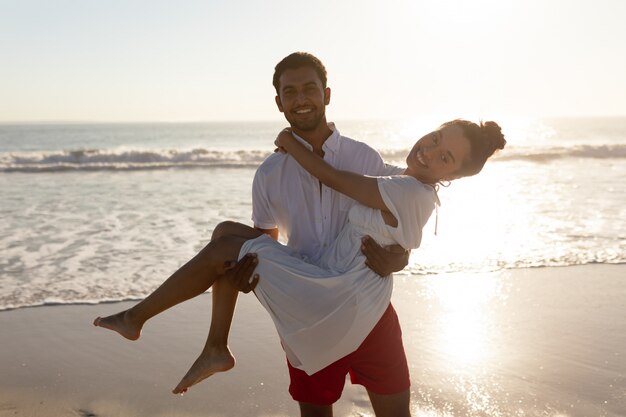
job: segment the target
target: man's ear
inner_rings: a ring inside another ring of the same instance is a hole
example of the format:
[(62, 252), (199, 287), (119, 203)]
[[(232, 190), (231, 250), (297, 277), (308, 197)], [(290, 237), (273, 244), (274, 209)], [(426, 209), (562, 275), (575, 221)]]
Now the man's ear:
[(283, 108), (279, 95), (275, 96), (275, 101), (279, 111), (282, 113), (283, 112)]
[(328, 87), (327, 86), (324, 90), (324, 103), (325, 105), (329, 105), (331, 96), (331, 89)]

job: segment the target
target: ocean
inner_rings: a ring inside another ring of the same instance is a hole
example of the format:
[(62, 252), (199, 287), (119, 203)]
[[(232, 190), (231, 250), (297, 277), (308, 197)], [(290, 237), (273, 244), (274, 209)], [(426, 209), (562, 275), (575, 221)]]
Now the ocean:
[[(52, 124), (0, 124), (0, 310), (51, 304), (94, 303), (141, 299), (207, 243), (214, 226), (225, 219), (251, 224), (251, 185), (255, 169), (273, 150), (273, 141), (284, 122), (234, 122), (226, 123)], [(438, 273), (591, 264), (620, 264), (626, 262), (626, 118), (533, 119), (498, 120), (509, 144), (486, 165), (481, 175), (456, 181), (439, 191), (441, 202), (435, 236), (435, 214), (425, 228), (422, 247), (414, 251), (404, 273), (419, 276)], [(378, 150), (386, 161), (400, 165), (415, 141), (443, 121), (417, 120), (409, 121), (349, 121), (336, 123), (343, 135), (366, 142)]]

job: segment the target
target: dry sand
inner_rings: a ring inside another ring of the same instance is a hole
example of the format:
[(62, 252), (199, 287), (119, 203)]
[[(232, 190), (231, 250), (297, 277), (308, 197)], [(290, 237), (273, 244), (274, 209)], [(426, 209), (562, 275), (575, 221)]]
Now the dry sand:
[[(626, 415), (626, 267), (622, 265), (594, 265), (575, 267), (526, 269), (483, 274), (459, 274), (422, 277), (396, 276), (393, 302), (401, 319), (412, 378), (412, 406), (414, 416), (530, 416), (613, 417)], [(238, 363), (232, 371), (209, 378), (181, 398), (170, 393), (200, 351), (206, 337), (210, 316), (210, 296), (204, 295), (167, 312), (148, 323), (140, 340), (132, 343), (111, 332), (91, 326), (92, 318), (126, 309), (131, 303), (39, 307), (0, 312), (0, 416), (297, 416), (299, 410), (286, 391), (288, 384), (285, 360), (270, 319), (252, 295), (241, 296), (231, 336), (231, 346)], [(347, 383), (343, 396), (335, 408), (335, 416), (373, 416), (364, 389)]]

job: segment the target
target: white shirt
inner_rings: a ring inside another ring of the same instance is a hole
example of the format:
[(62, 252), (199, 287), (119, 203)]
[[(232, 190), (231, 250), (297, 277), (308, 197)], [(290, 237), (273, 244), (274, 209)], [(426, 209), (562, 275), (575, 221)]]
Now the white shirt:
[[(282, 238), (290, 248), (316, 262), (325, 250), (336, 238), (347, 221), (348, 212), (355, 203), (352, 199), (327, 187), (301, 167), (289, 154), (274, 153), (263, 162), (255, 174), (252, 193), (253, 210), (252, 219), (256, 227), (264, 229), (278, 228)], [(367, 175), (380, 176), (397, 175), (402, 173), (404, 169), (385, 164), (377, 151), (365, 144), (340, 135), (339, 131), (331, 123), (332, 135), (323, 143), (324, 160), (335, 168)], [(298, 139), (311, 149), (310, 145), (296, 135)]]
[(293, 250), (273, 240), (266, 235), (245, 242), (240, 251), (240, 257), (249, 251), (259, 254), (259, 262), (256, 270), (262, 277), (254, 291), (274, 321), (290, 364), (310, 375), (316, 372), (357, 349), (378, 322), (389, 305), (393, 286), (393, 279), (382, 279), (365, 265), (365, 258), (360, 249), (360, 240), (366, 233), (382, 245), (399, 244), (406, 248), (415, 248), (420, 245), (423, 227), (435, 207), (436, 195), (433, 187), (422, 184), (411, 176), (378, 177), (378, 187), (383, 200), (398, 222), (397, 228), (386, 224), (379, 210), (356, 204), (350, 210), (349, 221), (332, 245), (328, 247), (319, 263), (304, 262)]

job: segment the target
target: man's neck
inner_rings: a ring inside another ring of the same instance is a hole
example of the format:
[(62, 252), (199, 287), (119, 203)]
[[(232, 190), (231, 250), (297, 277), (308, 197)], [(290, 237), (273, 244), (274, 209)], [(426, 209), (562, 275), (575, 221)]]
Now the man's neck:
[(325, 141), (332, 135), (333, 131), (329, 128), (327, 123), (325, 119), (319, 125), (319, 126), (312, 130), (302, 131), (296, 128), (293, 128), (293, 132), (310, 144), (312, 147), (314, 152), (323, 155), (322, 147)]

